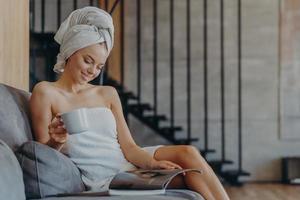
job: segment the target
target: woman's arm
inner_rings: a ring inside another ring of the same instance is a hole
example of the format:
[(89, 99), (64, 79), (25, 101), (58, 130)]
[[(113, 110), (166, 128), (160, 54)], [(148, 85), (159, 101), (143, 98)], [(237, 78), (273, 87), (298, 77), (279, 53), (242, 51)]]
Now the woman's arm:
[(167, 161), (156, 161), (149, 153), (145, 151), (136, 144), (132, 137), (129, 129), (125, 120), (121, 103), (119, 96), (115, 88), (111, 87), (107, 87), (109, 91), (108, 93), (110, 97), (111, 109), (115, 117), (117, 125), (118, 140), (126, 159), (137, 167), (145, 169), (164, 168), (182, 168), (174, 163)]
[[(47, 145), (58, 150), (61, 148), (64, 142), (61, 138), (64, 134), (58, 134), (63, 132), (62, 127), (56, 128), (62, 124), (59, 117), (54, 117), (52, 120), (51, 101), (51, 90), (46, 82), (39, 82), (34, 88), (29, 102), (30, 108), (31, 119), (34, 137), (36, 141)], [(60, 138), (57, 137), (60, 136)]]
[(118, 137), (118, 141), (124, 154), (126, 159), (133, 164), (141, 168), (151, 168), (151, 164), (153, 160), (152, 156), (145, 151), (136, 144), (132, 137), (128, 127), (125, 120), (123, 113), (121, 102), (117, 92), (114, 87), (107, 87), (108, 92), (105, 93), (110, 95), (109, 96), (109, 101), (111, 105), (111, 109), (114, 115), (116, 120)]

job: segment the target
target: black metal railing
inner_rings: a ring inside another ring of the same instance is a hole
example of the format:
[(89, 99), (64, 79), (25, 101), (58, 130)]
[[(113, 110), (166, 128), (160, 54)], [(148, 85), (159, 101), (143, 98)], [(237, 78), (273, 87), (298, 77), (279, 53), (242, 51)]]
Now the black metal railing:
[[(163, 0), (169, 2), (169, 24), (165, 25), (169, 27), (169, 37), (164, 39), (169, 41), (169, 52), (164, 52), (169, 58), (168, 68), (170, 81), (168, 90), (170, 98), (160, 102), (158, 101), (159, 91), (158, 75), (159, 71), (158, 62), (158, 38), (163, 37), (158, 30), (158, 9), (162, 1), (153, 0), (153, 23), (148, 25), (153, 27), (153, 58), (152, 62), (153, 72), (153, 101), (152, 105), (148, 102), (143, 102), (142, 77), (144, 66), (142, 58), (143, 53), (141, 44), (143, 43), (142, 36), (142, 25), (143, 11), (142, 6), (145, 1), (139, 0), (116, 0), (112, 1), (104, 0), (104, 8), (111, 14), (118, 9), (120, 13), (120, 27), (115, 27), (120, 29), (120, 75), (119, 80), (114, 80), (106, 73), (101, 73), (101, 77), (92, 82), (95, 84), (106, 84), (115, 86), (119, 91), (126, 119), (128, 114), (132, 114), (157, 133), (171, 142), (175, 144), (191, 144), (198, 140), (193, 132), (192, 99), (192, 94), (198, 92), (192, 90), (193, 84), (199, 84), (203, 86), (203, 119), (197, 119), (199, 123), (203, 123), (203, 132), (197, 135), (204, 143), (199, 149), (206, 158), (209, 153), (220, 152), (220, 158), (217, 160), (209, 160), (209, 162), (217, 172), (232, 184), (239, 184), (239, 177), (249, 174), (242, 169), (242, 152), (243, 148), (242, 131), (242, 85), (243, 81), (241, 76), (242, 70), (242, 15), (241, 17), (242, 7), (241, 0), (236, 0), (238, 7), (238, 11), (237, 38), (236, 43), (238, 50), (237, 60), (238, 64), (237, 68), (238, 74), (237, 81), (238, 89), (237, 93), (238, 97), (237, 114), (238, 143), (235, 145), (226, 145), (226, 137), (225, 128), (226, 124), (225, 113), (226, 104), (225, 99), (225, 86), (226, 82), (225, 77), (226, 68), (225, 63), (225, 54), (224, 35), (226, 27), (224, 25), (224, 0), (220, 0), (220, 125), (221, 123), (220, 137), (221, 145), (217, 148), (213, 150), (210, 146), (209, 111), (209, 85), (210, 81), (208, 78), (209, 68), (208, 55), (209, 51), (208, 47), (208, 0), (202, 0), (203, 3), (202, 24), (199, 24), (203, 32), (203, 41), (198, 41), (193, 41), (191, 35), (194, 27), (191, 26), (191, 3), (198, 1), (186, 0), (185, 10), (186, 18), (186, 110), (186, 126), (178, 126), (176, 116), (183, 114), (175, 112), (176, 101), (175, 96), (176, 89), (174, 84), (178, 78), (175, 74), (175, 32), (174, 25), (177, 23), (174, 17), (175, 9), (175, 4), (174, 0)], [(54, 32), (49, 33), (45, 33), (45, 6), (46, 0), (40, 0), (41, 8), (41, 32), (35, 31), (36, 16), (35, 7), (35, 3), (39, 0), (31, 0), (30, 12), (31, 32), (31, 49), (30, 54), (31, 58), (30, 71), (31, 88), (37, 82), (41, 80), (38, 74), (38, 69), (36, 62), (39, 57), (43, 57), (45, 62), (45, 68), (44, 72), (47, 80), (52, 81), (56, 78), (52, 70), (58, 51), (58, 45), (53, 41)], [(136, 2), (136, 68), (136, 76), (132, 77), (125, 77), (125, 53), (126, 49), (124, 40), (128, 39), (125, 33), (125, 22), (126, 14), (125, 5), (129, 6)], [(203, 69), (203, 83), (193, 83), (191, 70), (194, 67), (191, 60), (192, 51), (191, 44), (201, 45), (202, 42), (203, 48), (203, 54), (201, 60), (203, 64), (197, 67)], [(57, 29), (62, 21), (61, 17), (63, 11), (62, 4), (63, 0), (56, 0), (57, 12)], [(238, 170), (225, 171), (222, 167), (225, 164), (234, 163), (227, 158), (237, 161)], [(226, 154), (227, 148), (237, 148), (239, 158), (235, 159)], [(125, 79), (136, 80), (136, 93), (132, 92), (132, 89), (125, 85)], [(169, 104), (169, 113), (162, 113), (158, 108), (159, 103)], [(99, 6), (99, 1), (90, 0), (89, 5)], [(73, 9), (78, 9), (78, 1), (73, 0)], [(162, 121), (167, 121), (168, 126), (162, 126)], [(181, 133), (180, 139), (176, 136)]]

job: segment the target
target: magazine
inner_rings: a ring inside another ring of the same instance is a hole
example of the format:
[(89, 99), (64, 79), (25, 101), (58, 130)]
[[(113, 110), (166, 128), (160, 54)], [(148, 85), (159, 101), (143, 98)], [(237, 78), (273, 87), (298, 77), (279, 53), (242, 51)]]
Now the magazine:
[(116, 175), (111, 182), (109, 186), (109, 191), (108, 191), (110, 195), (147, 195), (160, 194), (164, 194), (166, 189), (168, 185), (174, 177), (180, 174), (192, 171), (201, 173), (201, 171), (196, 169), (185, 169), (163, 170), (149, 170), (138, 169), (134, 170), (121, 172)]
[(105, 192), (93, 192), (71, 193), (67, 193), (55, 195), (52, 195), (57, 197), (78, 196), (101, 196), (122, 195), (151, 195), (164, 194), (167, 187), (174, 177), (180, 174), (183, 174), (187, 172), (193, 172), (202, 173), (201, 170), (195, 169), (179, 169), (167, 170), (163, 169), (159, 170), (153, 170), (138, 169), (134, 170), (120, 172), (115, 175), (109, 185), (109, 190)]

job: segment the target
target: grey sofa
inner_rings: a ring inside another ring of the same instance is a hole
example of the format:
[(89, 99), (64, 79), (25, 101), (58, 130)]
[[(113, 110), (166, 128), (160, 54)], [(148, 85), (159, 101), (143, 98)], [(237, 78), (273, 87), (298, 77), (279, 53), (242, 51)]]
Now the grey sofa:
[[(150, 200), (164, 200), (171, 199), (177, 200), (192, 199), (194, 200), (203, 199), (199, 194), (189, 190), (168, 190), (166, 195), (136, 196), (103, 196), (99, 197), (89, 196), (75, 196), (61, 197), (53, 196), (57, 193), (66, 193), (70, 192), (83, 194), (83, 184), (80, 183), (75, 186), (69, 186), (75, 182), (81, 181), (78, 170), (72, 166), (73, 164), (69, 159), (59, 152), (47, 147), (32, 141), (33, 139), (30, 123), (28, 104), (28, 100), (30, 97), (30, 93), (0, 83), (0, 200), (13, 200), (30, 199), (35, 196), (31, 194), (39, 194), (34, 197), (50, 200), (80, 199), (87, 200), (99, 199), (104, 200), (117, 200), (124, 199), (133, 200), (137, 199)], [(52, 162), (52, 167), (59, 167), (56, 171), (50, 172), (48, 164)], [(42, 153), (38, 154), (38, 149), (42, 149)], [(36, 172), (39, 176), (32, 177)], [(68, 169), (69, 167), (74, 169)], [(48, 196), (50, 193), (52, 196)]]

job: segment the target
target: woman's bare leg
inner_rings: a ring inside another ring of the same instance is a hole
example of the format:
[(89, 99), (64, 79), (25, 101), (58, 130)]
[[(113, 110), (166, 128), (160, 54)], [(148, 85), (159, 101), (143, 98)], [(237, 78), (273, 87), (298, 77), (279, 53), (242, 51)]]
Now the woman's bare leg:
[[(216, 200), (228, 200), (229, 198), (226, 192), (215, 174), (211, 168), (207, 163), (202, 157), (199, 152), (195, 147), (187, 145), (179, 145), (177, 146), (165, 146), (158, 148), (155, 153), (154, 158), (158, 160), (168, 160), (180, 165), (181, 167), (186, 168), (192, 168), (201, 169), (203, 173), (201, 174), (195, 172), (191, 172), (187, 173), (184, 177), (184, 182), (183, 186), (186, 185), (190, 189), (195, 191), (199, 193), (207, 200), (215, 199)], [(175, 185), (178, 185), (180, 181), (178, 178)]]

